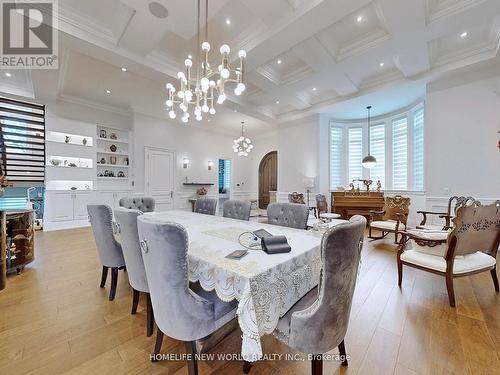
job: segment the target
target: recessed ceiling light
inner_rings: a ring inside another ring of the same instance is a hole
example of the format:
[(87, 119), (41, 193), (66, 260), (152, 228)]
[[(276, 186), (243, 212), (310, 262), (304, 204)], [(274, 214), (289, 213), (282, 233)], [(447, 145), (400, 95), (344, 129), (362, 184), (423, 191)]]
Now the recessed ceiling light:
[(121, 70), (123, 72), (127, 72), (127, 68), (126, 67), (122, 67)]
[(280, 104), (279, 99), (278, 101), (277, 99), (276, 104)]
[(464, 33), (461, 33), (460, 37), (463, 38), (467, 37), (468, 35), (468, 33), (466, 32), (462, 32)]
[(234, 110), (235, 114), (237, 111), (235, 108)]
[(190, 53), (188, 56), (189, 59), (192, 59), (192, 55)]
[(13, 75), (11, 73), (7, 72), (5, 74), (6, 77), (10, 77)]
[(231, 21), (228, 17), (228, 19), (225, 20), (227, 21), (225, 21), (227, 25), (231, 25)]
[(363, 21), (364, 20), (362, 16), (358, 16), (356, 20), (357, 20), (358, 23)]
[(312, 90), (315, 91), (317, 90), (316, 87), (313, 87)]
[(384, 67), (385, 63), (384, 62), (380, 62), (379, 65), (381, 68)]
[(278, 59), (277, 62), (277, 64), (281, 64), (282, 62), (282, 60)]
[(107, 94), (111, 94), (111, 90), (107, 89), (106, 92)]

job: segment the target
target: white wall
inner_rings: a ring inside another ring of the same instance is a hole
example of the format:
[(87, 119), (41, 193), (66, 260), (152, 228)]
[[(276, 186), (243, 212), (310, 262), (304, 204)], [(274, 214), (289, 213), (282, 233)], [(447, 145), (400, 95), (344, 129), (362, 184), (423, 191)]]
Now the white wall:
[[(176, 208), (188, 208), (189, 204), (187, 199), (195, 195), (196, 187), (187, 187), (183, 186), (186, 176), (190, 182), (210, 182), (216, 184), (209, 189), (208, 195), (215, 196), (218, 192), (218, 159), (232, 159), (232, 194), (235, 199), (250, 199), (256, 197), (254, 176), (251, 158), (238, 157), (232, 150), (232, 146), (234, 137), (228, 136), (214, 132), (209, 129), (202, 129), (187, 125), (183, 125), (139, 114), (135, 114), (133, 124), (133, 132), (135, 171), (134, 179), (135, 183), (135, 193), (143, 193), (145, 189), (145, 175), (144, 171), (145, 161), (145, 147), (148, 146), (166, 149), (176, 153), (175, 183), (175, 200), (174, 204)], [(190, 162), (187, 169), (183, 169), (182, 162), (184, 158), (188, 158)], [(214, 167), (212, 171), (208, 171), (208, 160), (214, 161)]]
[(500, 96), (494, 92), (498, 77), (446, 88), (430, 86), (426, 102), (426, 132), (425, 137), (426, 159), (426, 193), (428, 197), (448, 197), (454, 195), (471, 195), (477, 198), (500, 198), (500, 156), (497, 144), (499, 137), (497, 133), (500, 129)]

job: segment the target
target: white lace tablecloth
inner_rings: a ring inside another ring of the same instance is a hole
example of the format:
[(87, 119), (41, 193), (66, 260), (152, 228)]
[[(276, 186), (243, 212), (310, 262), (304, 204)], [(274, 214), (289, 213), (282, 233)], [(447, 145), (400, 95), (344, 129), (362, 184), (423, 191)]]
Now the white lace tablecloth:
[[(228, 302), (235, 299), (239, 301), (237, 313), (239, 324), (243, 333), (242, 356), (249, 361), (259, 360), (262, 355), (260, 336), (273, 332), (281, 316), (303, 296), (318, 284), (321, 265), (319, 248), (321, 236), (314, 232), (252, 222), (243, 221), (182, 211), (169, 211), (158, 213), (147, 213), (155, 216), (181, 224), (187, 229), (189, 240), (188, 258), (189, 266), (189, 279), (193, 282), (199, 281), (202, 287), (208, 291), (214, 290), (220, 299)], [(260, 250), (249, 250), (249, 254), (239, 260), (232, 260), (224, 257), (230, 253), (243, 248), (237, 241), (240, 234), (246, 231), (252, 231), (263, 228), (272, 234), (286, 236), (292, 249), (291, 253), (268, 255)]]

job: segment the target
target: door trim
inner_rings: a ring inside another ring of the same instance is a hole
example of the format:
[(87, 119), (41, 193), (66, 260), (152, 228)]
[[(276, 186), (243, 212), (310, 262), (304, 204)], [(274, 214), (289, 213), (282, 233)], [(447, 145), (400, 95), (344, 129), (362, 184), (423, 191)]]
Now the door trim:
[(145, 157), (144, 162), (144, 192), (146, 195), (149, 194), (149, 188), (147, 184), (148, 182), (148, 158), (147, 156), (149, 151), (157, 151), (168, 152), (173, 154), (173, 169), (172, 174), (173, 178), (172, 185), (173, 183), (172, 194), (172, 206), (175, 210), (175, 206), (176, 200), (175, 202), (176, 190), (176, 180), (177, 158), (176, 151), (174, 150), (163, 148), (151, 146), (144, 146), (144, 153)]
[[(276, 149), (265, 154), (261, 159), (260, 164), (259, 162), (258, 177), (258, 207), (261, 208), (260, 205), (262, 199), (261, 196), (261, 189), (262, 169), (264, 161), (271, 155), (274, 154), (276, 155), (276, 185), (278, 184), (278, 152)], [(278, 191), (278, 186), (276, 186), (276, 191), (277, 189)]]

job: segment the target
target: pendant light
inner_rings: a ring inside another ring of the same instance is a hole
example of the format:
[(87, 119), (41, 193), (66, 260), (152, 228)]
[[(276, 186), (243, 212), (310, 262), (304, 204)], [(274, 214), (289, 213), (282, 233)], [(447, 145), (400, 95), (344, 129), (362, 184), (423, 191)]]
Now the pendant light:
[[(362, 159), (362, 165), (364, 168), (371, 169), (376, 166), (377, 162), (375, 157), (371, 155), (370, 154), (370, 141), (368, 138), (368, 155)], [(366, 106), (368, 114), (367, 118), (368, 128), (368, 136), (370, 133), (370, 113), (372, 106)]]

